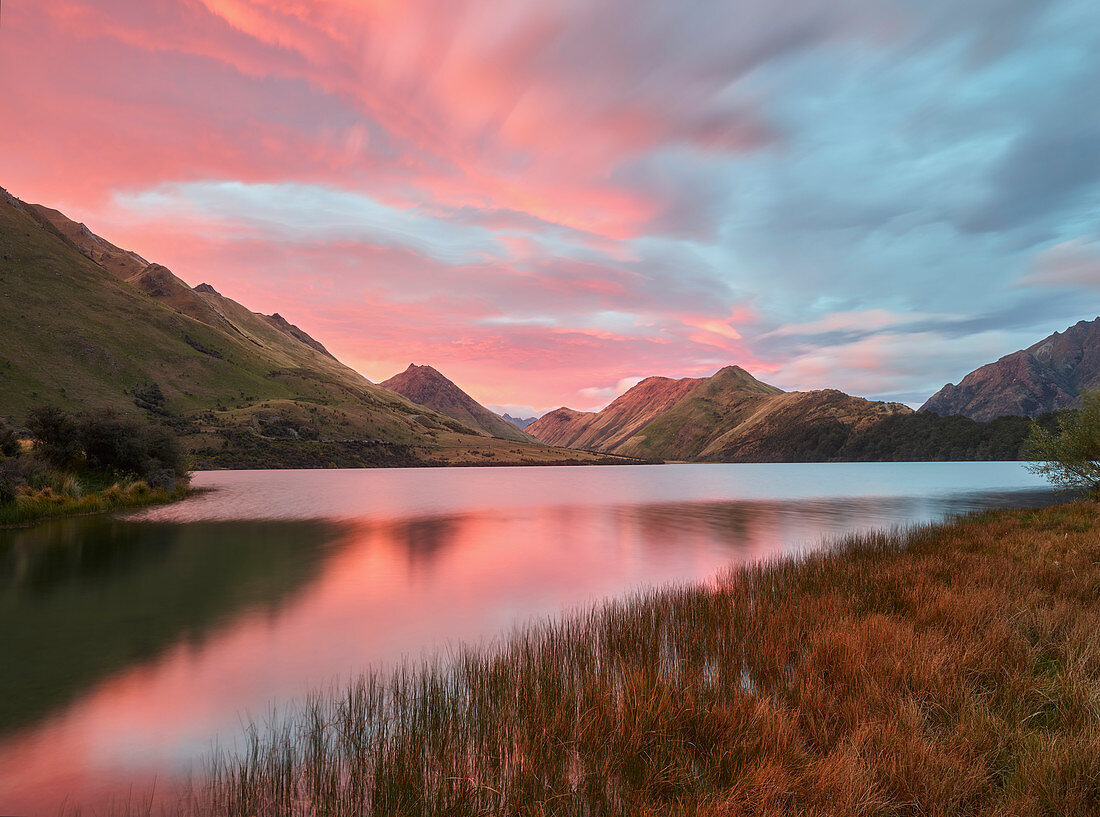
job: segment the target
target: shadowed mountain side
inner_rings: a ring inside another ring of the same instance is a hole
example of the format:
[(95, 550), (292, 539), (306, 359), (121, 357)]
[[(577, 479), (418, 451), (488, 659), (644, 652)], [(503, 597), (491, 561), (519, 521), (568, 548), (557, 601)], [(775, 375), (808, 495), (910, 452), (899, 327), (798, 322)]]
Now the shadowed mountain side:
[(565, 408), (549, 413), (528, 428), (530, 433), (548, 443), (645, 458), (705, 461), (767, 461), (827, 459), (833, 457), (849, 436), (889, 416), (913, 413), (901, 404), (876, 402), (849, 396), (834, 390), (787, 393), (757, 380), (742, 368), (730, 365), (709, 378), (668, 379), (655, 377), (646, 379), (599, 412), (576, 412)]
[(431, 366), (411, 364), (405, 371), (378, 384), (405, 397), (418, 405), (426, 406), (476, 430), (491, 436), (514, 441), (537, 442), (533, 437), (503, 418), (478, 403), (455, 384)]
[(960, 415), (981, 421), (1012, 415), (1036, 417), (1046, 413), (1076, 406), (1080, 395), (1085, 391), (1100, 388), (1100, 317), (1091, 321), (1082, 321), (1060, 333), (1056, 332), (1028, 348), (1005, 356), (970, 373), (957, 385), (949, 383), (929, 399), (920, 410), (945, 416)]

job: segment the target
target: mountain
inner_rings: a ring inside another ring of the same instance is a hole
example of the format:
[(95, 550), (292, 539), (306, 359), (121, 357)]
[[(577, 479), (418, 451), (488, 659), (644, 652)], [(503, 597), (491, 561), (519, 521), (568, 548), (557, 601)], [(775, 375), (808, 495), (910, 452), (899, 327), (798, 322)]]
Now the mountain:
[(32, 406), (50, 403), (71, 410), (109, 408), (128, 415), (151, 413), (175, 429), (200, 467), (351, 466), (397, 464), (592, 461), (592, 457), (528, 442), (495, 440), (375, 384), (335, 359), (324, 346), (280, 315), (258, 315), (206, 285), (192, 288), (166, 268), (113, 245), (55, 210), (26, 204), (0, 189), (0, 415), (19, 424)]
[(646, 378), (599, 412), (579, 412), (564, 407), (549, 413), (528, 427), (528, 432), (545, 443), (644, 458), (704, 461), (770, 461), (818, 460), (835, 458), (848, 438), (886, 417), (913, 412), (901, 404), (869, 401), (832, 390), (788, 393), (762, 382), (738, 366), (728, 366), (709, 378)]
[(455, 384), (431, 366), (410, 364), (405, 371), (381, 383), (381, 386), (397, 393), (420, 405), (426, 406), (459, 422), (468, 427), (493, 437), (524, 442), (534, 442), (532, 437), (505, 419), (479, 404)]
[(927, 401), (919, 410), (944, 416), (960, 415), (979, 421), (991, 420), (999, 416), (1018, 415), (1032, 417), (1075, 406), (1082, 392), (1100, 388), (1100, 317), (1091, 321), (1082, 321), (1061, 333), (1056, 332), (1028, 348), (1005, 356), (970, 373), (957, 385), (948, 383)]
[(523, 431), (529, 426), (535, 422), (537, 418), (533, 417), (527, 418), (517, 418), (506, 413), (502, 415), (504, 419)]

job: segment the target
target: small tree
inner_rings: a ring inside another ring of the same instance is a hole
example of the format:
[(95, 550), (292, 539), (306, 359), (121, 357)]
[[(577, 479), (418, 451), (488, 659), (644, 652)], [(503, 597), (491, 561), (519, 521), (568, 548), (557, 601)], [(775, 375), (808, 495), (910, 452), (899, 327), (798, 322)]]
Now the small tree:
[(1083, 395), (1079, 411), (1065, 413), (1058, 421), (1058, 432), (1051, 432), (1036, 424), (1032, 426), (1026, 449), (1033, 462), (1028, 465), (1029, 470), (1045, 477), (1053, 484), (1065, 490), (1084, 490), (1094, 500), (1100, 501), (1100, 390)]
[(56, 406), (45, 405), (34, 408), (29, 413), (26, 424), (40, 454), (49, 462), (58, 467), (65, 468), (72, 467), (80, 461), (82, 450), (78, 427), (73, 417)]
[(0, 457), (11, 457), (18, 456), (22, 449), (19, 438), (14, 430), (8, 427), (0, 420)]

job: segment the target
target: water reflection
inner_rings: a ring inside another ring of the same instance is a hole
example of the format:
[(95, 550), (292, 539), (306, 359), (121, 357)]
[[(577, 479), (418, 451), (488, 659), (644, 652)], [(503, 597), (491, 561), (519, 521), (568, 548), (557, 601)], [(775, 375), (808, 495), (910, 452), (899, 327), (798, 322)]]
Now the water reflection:
[[(522, 471), (343, 472), (339, 474), (202, 475), (225, 484), (225, 490), (127, 521), (93, 517), (0, 534), (0, 636), (5, 656), (15, 657), (0, 674), (0, 811), (30, 815), (54, 813), (63, 799), (95, 807), (118, 793), (179, 777), (219, 738), (224, 742), (239, 733), (241, 717), (263, 717), (273, 702), (290, 702), (317, 686), (363, 669), (433, 652), (449, 643), (498, 637), (515, 625), (646, 586), (709, 578), (730, 563), (791, 553), (841, 532), (926, 520), (991, 504), (1045, 504), (1051, 496), (1004, 467), (983, 491), (944, 492), (936, 472), (924, 468), (909, 494), (862, 496), (851, 470), (838, 475), (849, 495), (807, 498), (792, 486), (770, 498), (729, 499), (730, 470), (580, 469)], [(548, 471), (558, 471), (560, 492), (549, 490)], [(788, 483), (799, 471), (770, 472)], [(247, 520), (227, 521), (234, 506)], [(331, 518), (315, 518), (319, 504)]]
[(202, 642), (213, 628), (244, 610), (278, 606), (315, 576), (321, 561), (321, 547), (337, 538), (337, 525), (315, 522), (280, 523), (228, 522), (188, 525), (140, 524), (101, 517), (85, 517), (22, 529), (0, 531), (0, 637), (4, 656), (17, 656), (0, 674), (0, 732), (33, 720), (64, 703), (105, 676), (136, 663), (148, 661), (179, 641)]

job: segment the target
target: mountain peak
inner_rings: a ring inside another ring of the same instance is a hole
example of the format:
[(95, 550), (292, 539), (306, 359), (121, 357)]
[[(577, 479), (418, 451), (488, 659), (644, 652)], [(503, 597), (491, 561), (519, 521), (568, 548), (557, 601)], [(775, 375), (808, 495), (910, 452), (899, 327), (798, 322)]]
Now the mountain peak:
[(969, 373), (957, 384), (947, 383), (919, 409), (944, 416), (961, 415), (983, 422), (1007, 415), (1036, 416), (1076, 405), (1083, 391), (1100, 388), (1100, 317), (1090, 321), (1082, 320), (1061, 332), (1055, 332), (1027, 348), (1006, 355)]
[(790, 451), (790, 438), (809, 428), (819, 436), (845, 437), (847, 430), (864, 426), (892, 414), (912, 412), (906, 407), (863, 400), (831, 390), (790, 394), (760, 381), (738, 365), (725, 366), (710, 377), (674, 379), (659, 377), (645, 378), (598, 413), (577, 412), (563, 407), (542, 417), (528, 429), (532, 435), (549, 444), (641, 457), (677, 460), (748, 460), (773, 458), (777, 452)]
[(404, 371), (379, 384), (383, 387), (402, 395), (413, 402), (444, 414), (471, 428), (487, 435), (518, 441), (531, 441), (530, 437), (522, 430), (478, 403), (444, 375), (430, 365), (419, 365), (411, 363)]

